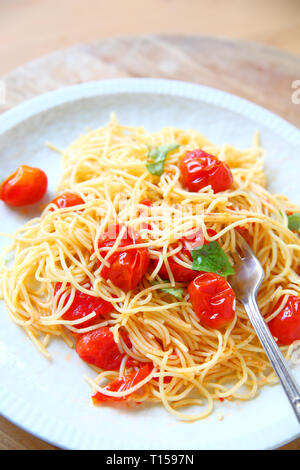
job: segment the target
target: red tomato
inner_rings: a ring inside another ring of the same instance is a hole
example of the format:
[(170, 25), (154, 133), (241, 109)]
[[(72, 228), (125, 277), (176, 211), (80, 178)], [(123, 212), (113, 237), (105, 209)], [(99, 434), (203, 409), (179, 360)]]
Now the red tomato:
[(108, 327), (102, 327), (95, 330), (82, 334), (77, 341), (76, 346), (76, 351), (82, 360), (105, 370), (119, 370), (121, 362), (124, 356), (124, 354), (120, 352), (118, 345), (114, 340), (113, 334)]
[[(171, 376), (165, 376), (163, 379), (163, 383), (165, 384), (169, 384), (171, 382), (172, 378)], [(158, 377), (154, 377), (153, 379), (158, 382), (159, 382), (159, 378)]]
[[(268, 326), (273, 336), (278, 339), (278, 343), (282, 345), (287, 345), (291, 344), (295, 341), (300, 339), (300, 297), (290, 295), (286, 304), (284, 308), (279, 312), (277, 316), (268, 323)], [(273, 310), (273, 313), (279, 307), (282, 300), (282, 296), (278, 301)]]
[[(153, 204), (151, 200), (149, 199), (145, 199), (143, 200), (139, 203), (148, 207), (151, 207)], [(142, 226), (143, 229), (146, 229), (151, 230), (152, 228), (151, 224), (147, 224), (143, 223)], [(139, 210), (139, 215), (143, 216), (148, 215), (148, 211), (146, 210)]]
[(0, 198), (8, 205), (17, 207), (34, 204), (41, 200), (46, 193), (48, 182), (46, 174), (41, 170), (37, 168), (33, 168), (26, 165), (22, 165), (2, 183), (0, 189)]
[[(88, 327), (97, 323), (101, 317), (113, 311), (114, 309), (113, 305), (99, 297), (95, 297), (84, 293), (80, 291), (76, 290), (73, 302), (67, 311), (63, 314), (62, 319), (70, 321), (78, 320), (94, 312), (96, 315), (88, 320), (80, 324), (74, 325), (74, 328), (79, 328), (79, 329)], [(54, 291), (54, 296), (60, 290), (62, 283), (56, 283)], [(70, 296), (68, 295), (64, 302), (65, 306)]]
[(196, 314), (204, 325), (216, 329), (223, 327), (234, 319), (235, 311), (235, 294), (225, 278), (214, 273), (202, 273), (191, 282), (188, 287), (188, 290), (193, 308)]
[[(169, 384), (171, 382), (172, 378), (172, 376), (165, 376), (163, 379), (163, 383), (165, 384)], [(149, 373), (153, 370), (154, 366), (152, 362), (151, 363), (147, 363), (149, 368)], [(157, 377), (153, 377), (153, 381), (154, 380), (157, 382), (159, 382), (159, 378)], [(143, 363), (139, 363), (140, 366), (144, 364)], [(157, 373), (158, 372), (161, 370), (157, 369)]]
[[(126, 230), (119, 244), (119, 248), (123, 248), (122, 250), (114, 253), (108, 259), (110, 265), (109, 267), (103, 266), (101, 273), (101, 276), (105, 279), (110, 279), (116, 286), (125, 291), (133, 290), (139, 283), (142, 279), (147, 271), (150, 259), (147, 248), (135, 248), (126, 250), (126, 246), (136, 244), (142, 243), (145, 241), (133, 229), (126, 227)], [(103, 234), (99, 241), (99, 249), (104, 247), (107, 248), (113, 247), (123, 225), (111, 225)], [(103, 258), (105, 255), (105, 251), (102, 252)]]
[(74, 206), (82, 204), (85, 202), (79, 195), (72, 193), (67, 192), (62, 194), (50, 202), (54, 204), (59, 208), (65, 208)]
[(251, 236), (249, 231), (246, 227), (242, 226), (237, 226), (236, 229), (238, 232), (245, 240), (249, 245), (251, 245), (253, 241), (252, 236)]
[(231, 172), (227, 164), (219, 160), (214, 156), (211, 155), (200, 149), (187, 152), (180, 165), (180, 169), (183, 182), (189, 191), (197, 192), (204, 187), (210, 185), (215, 193), (227, 190), (232, 185), (233, 177)]
[[(202, 231), (198, 230), (193, 234), (187, 237), (182, 237), (179, 241), (182, 245), (181, 251), (175, 255), (179, 258), (182, 258), (182, 254), (192, 260), (191, 250), (201, 246), (210, 243), (204, 239)], [(198, 274), (199, 276), (199, 271), (190, 269), (183, 266), (177, 263), (174, 257), (169, 257), (168, 262), (173, 275), (176, 282), (191, 282)], [(165, 280), (169, 280), (169, 275), (165, 264), (163, 264), (158, 274), (161, 278)], [(213, 230), (209, 229), (207, 231), (209, 236), (213, 236), (217, 233)], [(153, 261), (154, 268), (158, 265), (158, 259)], [(179, 244), (173, 244), (171, 247), (173, 249)]]
[(145, 199), (141, 201), (140, 204), (147, 205), (145, 206), (151, 207), (153, 203), (150, 199)]
[[(117, 392), (123, 392), (128, 390), (146, 378), (150, 374), (152, 369), (149, 364), (145, 364), (140, 368), (136, 371), (119, 378), (118, 378), (105, 387), (108, 391)], [(123, 397), (115, 397), (109, 396), (98, 392), (92, 397), (94, 405), (102, 402), (111, 401), (115, 402), (127, 400), (129, 398), (130, 394)]]

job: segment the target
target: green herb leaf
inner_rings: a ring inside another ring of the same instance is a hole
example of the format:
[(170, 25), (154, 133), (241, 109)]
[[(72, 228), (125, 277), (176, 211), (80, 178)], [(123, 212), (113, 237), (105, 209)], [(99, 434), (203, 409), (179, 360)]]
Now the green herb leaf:
[(296, 231), (300, 230), (300, 213), (296, 213), (292, 214), (287, 217), (288, 219), (288, 227), (290, 230), (294, 230)]
[[(183, 288), (173, 288), (169, 287), (171, 288), (162, 288), (158, 290), (161, 290), (163, 292), (168, 293), (173, 296), (180, 300), (182, 299), (184, 290)], [(156, 285), (161, 283), (156, 281), (152, 283), (152, 285)]]
[(160, 290), (164, 292), (168, 293), (172, 295), (178, 299), (181, 300), (183, 296), (184, 289), (182, 288), (161, 288)]
[(224, 277), (234, 274), (235, 272), (229, 261), (227, 256), (217, 241), (213, 241), (208, 244), (204, 245), (200, 249), (196, 249), (191, 251), (193, 262), (192, 269), (207, 272), (211, 272), (215, 273)]
[(149, 172), (154, 175), (161, 176), (164, 171), (164, 167), (166, 158), (168, 153), (176, 149), (180, 146), (176, 144), (171, 144), (169, 145), (164, 145), (156, 147), (150, 147), (146, 166)]

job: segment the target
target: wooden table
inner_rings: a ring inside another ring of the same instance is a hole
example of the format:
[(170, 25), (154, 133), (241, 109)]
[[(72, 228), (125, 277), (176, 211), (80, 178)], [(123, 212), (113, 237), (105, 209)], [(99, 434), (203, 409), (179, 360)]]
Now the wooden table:
[(33, 60), (56, 50), (85, 42), (120, 36), (151, 34), (174, 34), (207, 35), (235, 39), (245, 39), (277, 47), (287, 52), (300, 54), (300, 0), (137, 0), (0, 0), (0, 74), (5, 73), (26, 62)]
[[(300, 128), (300, 104), (293, 104), (291, 99), (293, 82), (300, 79), (300, 56), (289, 55), (274, 48), (249, 42), (194, 36), (168, 36), (153, 35), (136, 37), (115, 38), (79, 45), (53, 53), (16, 69), (0, 78), (5, 84), (7, 89), (5, 106), (0, 107), (0, 112), (36, 95), (64, 86), (94, 80), (121, 77), (158, 77), (188, 81), (215, 87), (235, 94), (250, 100), (278, 114)], [(0, 417), (0, 449), (54, 449), (53, 447), (37, 439)], [(294, 442), (283, 447), (283, 449), (300, 450), (300, 438)]]

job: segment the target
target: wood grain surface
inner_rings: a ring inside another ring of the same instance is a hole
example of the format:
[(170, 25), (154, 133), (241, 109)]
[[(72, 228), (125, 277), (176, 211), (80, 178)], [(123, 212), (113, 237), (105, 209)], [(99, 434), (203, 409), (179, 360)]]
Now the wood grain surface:
[(18, 68), (2, 77), (6, 87), (6, 104), (0, 108), (2, 111), (34, 96), (64, 86), (93, 80), (122, 77), (161, 77), (199, 83), (221, 89), (236, 94), (256, 103), (280, 115), (296, 125), (300, 126), (300, 106), (292, 103), (292, 83), (300, 77), (300, 57), (285, 53), (274, 48), (245, 41), (226, 40), (208, 37), (187, 36), (168, 36), (152, 35), (138, 37), (115, 38), (74, 46), (65, 50), (58, 51)]
[[(296, 80), (300, 80), (300, 57), (285, 53), (274, 48), (246, 41), (227, 40), (209, 37), (170, 35), (172, 36), (149, 35), (147, 36), (115, 38), (78, 45), (53, 53), (20, 67), (1, 77), (6, 87), (6, 103), (0, 108), (0, 112), (8, 109), (39, 94), (65, 86), (89, 81), (121, 77), (155, 77), (182, 80), (206, 85), (230, 92), (252, 101), (274, 112), (300, 128), (300, 104), (292, 104), (292, 83)], [(50, 445), (39, 440), (4, 419), (0, 417), (0, 449), (43, 449), (56, 449)], [(300, 439), (280, 448), (284, 450), (300, 450)]]
[(153, 34), (179, 34), (206, 35), (250, 40), (277, 47), (287, 52), (300, 54), (300, 0), (140, 0), (0, 0), (0, 74), (5, 73), (24, 63), (56, 50), (77, 44), (117, 36)]

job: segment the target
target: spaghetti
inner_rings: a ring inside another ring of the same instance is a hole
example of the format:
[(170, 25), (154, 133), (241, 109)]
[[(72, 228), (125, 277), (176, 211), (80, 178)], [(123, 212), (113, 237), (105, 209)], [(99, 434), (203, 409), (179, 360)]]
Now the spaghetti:
[[(61, 337), (71, 348), (76, 341), (76, 351), (96, 369), (96, 377), (87, 379), (95, 392), (94, 402), (117, 401), (162, 403), (167, 410), (183, 420), (191, 421), (207, 417), (213, 411), (215, 400), (250, 400), (263, 385), (276, 383), (276, 377), (241, 304), (233, 305), (233, 316), (227, 324), (212, 328), (202, 321), (191, 302), (187, 282), (178, 280), (174, 265), (181, 272), (194, 272), (196, 259), (182, 249), (182, 239), (190, 240), (190, 251), (199, 249), (193, 233), (203, 234), (202, 246), (221, 249), (229, 267), (232, 263), (231, 255), (236, 249), (236, 232), (245, 236), (264, 269), (265, 277), (258, 296), (258, 306), (268, 323), (277, 317), (292, 296), (299, 298), (300, 292), (298, 259), (300, 248), (299, 236), (288, 228), (288, 214), (300, 211), (284, 195), (270, 194), (266, 188), (266, 178), (263, 170), (264, 154), (256, 134), (253, 146), (244, 150), (239, 150), (229, 145), (215, 146), (197, 131), (166, 128), (152, 134), (141, 128), (121, 126), (113, 116), (107, 126), (83, 135), (62, 153), (63, 172), (58, 187), (58, 194), (72, 194), (73, 204), (52, 202), (45, 207), (40, 217), (31, 220), (13, 235), (13, 244), (3, 252), (1, 267), (1, 286), (2, 296), (13, 321), (22, 327), (44, 355), (50, 358), (47, 348), (52, 337)], [(199, 149), (230, 169), (233, 181), (228, 189), (215, 191), (212, 183), (192, 192), (183, 184), (181, 165), (186, 154)], [(126, 247), (126, 257), (139, 254), (139, 264), (132, 276), (141, 275), (137, 284), (124, 284), (129, 269), (121, 280), (109, 275)], [(114, 347), (114, 360), (118, 365), (110, 369), (107, 363), (111, 349), (98, 359), (97, 366), (89, 359), (91, 353), (98, 355), (99, 332)], [(288, 360), (300, 341), (280, 347)], [(113, 237), (108, 237), (107, 230), (113, 226), (116, 231)], [(10, 263), (3, 262), (9, 252), (13, 259)], [(91, 340), (87, 353), (85, 338)], [(200, 264), (197, 275), (204, 274)], [(83, 304), (84, 316), (78, 313)]]

